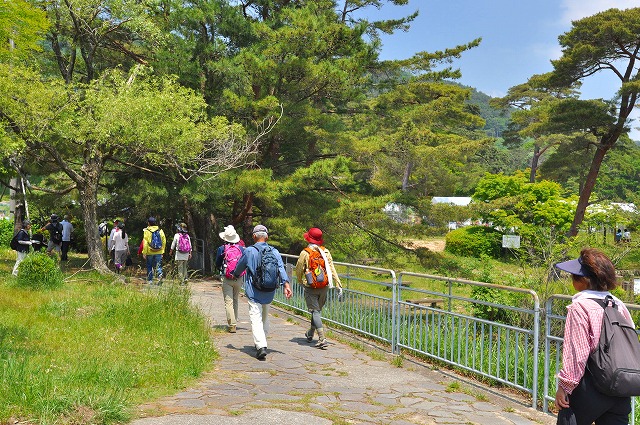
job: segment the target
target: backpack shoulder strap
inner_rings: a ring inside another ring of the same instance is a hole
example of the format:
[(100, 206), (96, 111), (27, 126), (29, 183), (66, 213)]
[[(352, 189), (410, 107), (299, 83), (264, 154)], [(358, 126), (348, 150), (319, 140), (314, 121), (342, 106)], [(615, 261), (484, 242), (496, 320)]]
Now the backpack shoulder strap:
[(268, 248), (271, 248), (267, 244), (265, 249), (261, 249), (259, 248), (254, 244), (249, 247), (252, 248), (256, 249), (261, 255), (264, 254), (265, 250), (266, 252)]
[(611, 302), (611, 306), (615, 308), (616, 307), (616, 303), (612, 296), (610, 295), (606, 295), (604, 299), (596, 298), (588, 298), (598, 303), (604, 310), (609, 304), (609, 302)]
[(305, 248), (303, 249), (306, 251), (310, 254), (315, 251), (316, 252), (320, 252), (325, 248), (317, 245), (312, 246), (314, 247), (308, 246)]

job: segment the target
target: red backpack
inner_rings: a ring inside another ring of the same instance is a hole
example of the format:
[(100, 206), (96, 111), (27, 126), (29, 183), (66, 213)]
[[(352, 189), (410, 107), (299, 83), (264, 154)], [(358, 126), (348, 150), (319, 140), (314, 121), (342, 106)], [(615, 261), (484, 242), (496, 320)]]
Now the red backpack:
[(306, 270), (307, 282), (311, 288), (321, 288), (328, 285), (328, 281), (327, 271), (324, 259), (320, 251), (324, 249), (324, 247), (319, 247), (315, 249), (308, 247), (304, 249), (309, 255), (308, 266), (308, 270)]
[[(242, 250), (239, 244), (225, 244), (224, 249), (224, 265), (225, 277), (228, 279), (235, 279), (233, 273), (239, 260), (242, 255)], [(243, 271), (242, 276), (244, 275), (246, 271)]]

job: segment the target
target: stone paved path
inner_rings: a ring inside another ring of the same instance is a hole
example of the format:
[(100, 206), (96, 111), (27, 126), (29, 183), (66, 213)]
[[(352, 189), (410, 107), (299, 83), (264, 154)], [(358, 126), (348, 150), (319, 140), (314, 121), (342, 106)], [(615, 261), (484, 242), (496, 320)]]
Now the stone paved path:
[(327, 350), (316, 349), (303, 338), (308, 322), (303, 318), (273, 308), (268, 353), (266, 361), (258, 361), (255, 357), (245, 299), (241, 298), (241, 315), (237, 334), (227, 333), (221, 290), (216, 281), (192, 284), (193, 300), (211, 319), (212, 326), (217, 329), (213, 338), (220, 355), (213, 370), (192, 387), (180, 393), (140, 407), (140, 419), (133, 420), (132, 425), (182, 425), (253, 424), (260, 425), (281, 424), (304, 425), (355, 424), (471, 424), (518, 425), (555, 424), (555, 418), (513, 401), (415, 362), (404, 360), (401, 367), (372, 347), (351, 342), (335, 332)]

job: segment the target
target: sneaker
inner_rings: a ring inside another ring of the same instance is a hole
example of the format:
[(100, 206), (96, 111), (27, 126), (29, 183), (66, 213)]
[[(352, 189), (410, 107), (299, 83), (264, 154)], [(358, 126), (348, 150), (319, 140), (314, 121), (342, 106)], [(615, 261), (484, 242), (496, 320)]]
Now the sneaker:
[(232, 325), (228, 327), (228, 332), (231, 333), (236, 333), (237, 329), (236, 331), (236, 326), (234, 325)]
[(309, 330), (308, 329), (305, 333), (305, 336), (308, 343), (311, 343), (313, 339), (313, 333)]
[(256, 355), (256, 358), (260, 360), (264, 360), (265, 359), (267, 354), (267, 350), (266, 347), (261, 347), (263, 348), (259, 348)]
[(326, 338), (323, 339), (318, 341), (315, 345), (316, 348), (325, 349), (328, 347), (328, 342)]

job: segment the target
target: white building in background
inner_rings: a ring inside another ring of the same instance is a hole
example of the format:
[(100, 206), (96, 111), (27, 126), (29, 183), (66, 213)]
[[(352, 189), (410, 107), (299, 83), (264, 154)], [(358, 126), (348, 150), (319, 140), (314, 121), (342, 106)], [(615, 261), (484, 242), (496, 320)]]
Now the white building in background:
[(382, 211), (393, 220), (399, 223), (408, 224), (420, 224), (420, 218), (411, 207), (402, 204), (390, 202), (386, 204)]
[[(450, 197), (446, 196), (438, 197), (437, 196), (432, 198), (432, 204), (447, 204), (455, 206), (467, 206), (471, 203), (472, 197)], [(448, 224), (448, 230), (456, 230), (458, 227), (472, 225), (471, 218), (461, 223), (459, 223), (451, 220)]]
[(441, 197), (432, 197), (432, 204), (447, 204), (459, 206), (468, 206), (473, 198), (469, 197), (448, 197), (445, 196)]

